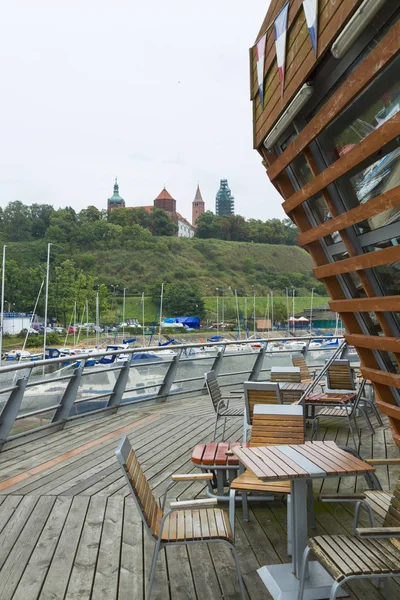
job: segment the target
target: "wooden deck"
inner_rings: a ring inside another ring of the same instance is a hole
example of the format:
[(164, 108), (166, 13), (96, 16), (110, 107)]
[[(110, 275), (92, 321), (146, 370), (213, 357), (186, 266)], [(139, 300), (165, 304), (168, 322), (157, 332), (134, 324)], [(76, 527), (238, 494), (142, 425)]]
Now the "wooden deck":
[[(45, 599), (142, 600), (154, 543), (145, 533), (114, 456), (114, 450), (122, 434), (127, 434), (136, 451), (156, 496), (161, 497), (171, 473), (194, 471), (189, 457), (195, 444), (211, 440), (214, 422), (210, 401), (204, 396), (151, 406), (121, 410), (116, 414), (77, 421), (63, 430), (35, 440), (27, 438), (23, 445), (6, 448), (0, 454), (0, 600), (24, 600)], [(152, 600), (206, 600), (239, 598), (234, 564), (229, 550), (222, 544), (169, 548), (159, 560)], [(260, 565), (289, 561), (286, 552), (286, 508), (281, 499), (270, 503), (250, 504), (250, 523), (241, 522), (241, 508), (237, 512), (237, 546), (248, 596), (252, 600), (270, 599), (256, 572)], [(316, 501), (317, 529), (309, 533), (349, 533), (352, 522), (352, 508), (348, 505), (322, 505)], [(364, 457), (398, 457), (399, 453), (388, 430), (380, 428), (373, 437), (363, 429), (362, 452)], [(350, 491), (364, 487), (364, 480), (346, 479), (316, 481), (315, 493), (319, 493), (322, 483), (325, 492)], [(383, 599), (383, 595), (370, 581), (360, 580), (350, 586), (350, 598), (366, 600)], [(172, 489), (168, 497), (183, 499), (204, 495), (204, 484), (179, 482)], [(320, 429), (319, 439), (332, 439), (341, 444), (347, 444), (348, 430), (333, 423), (331, 427)], [(242, 418), (228, 420), (227, 439), (239, 440), (242, 432)], [(391, 488), (396, 472), (380, 466), (379, 473), (384, 488)], [(392, 599), (400, 597), (400, 582), (391, 581)]]

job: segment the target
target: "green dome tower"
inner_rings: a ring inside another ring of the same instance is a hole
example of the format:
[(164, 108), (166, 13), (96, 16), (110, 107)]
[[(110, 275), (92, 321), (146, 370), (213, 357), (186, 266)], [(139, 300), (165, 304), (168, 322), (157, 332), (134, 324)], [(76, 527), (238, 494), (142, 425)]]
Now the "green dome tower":
[(107, 200), (107, 211), (109, 212), (116, 208), (125, 208), (125, 202), (123, 198), (119, 195), (119, 187), (117, 182), (117, 178), (115, 178), (114, 188), (114, 192), (112, 196)]

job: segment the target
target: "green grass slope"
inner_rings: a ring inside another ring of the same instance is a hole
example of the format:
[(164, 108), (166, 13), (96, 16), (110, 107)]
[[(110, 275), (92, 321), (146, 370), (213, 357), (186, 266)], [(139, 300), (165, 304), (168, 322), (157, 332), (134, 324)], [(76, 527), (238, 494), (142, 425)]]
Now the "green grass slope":
[(294, 273), (312, 276), (312, 261), (307, 252), (297, 246), (270, 245), (262, 244), (175, 238), (155, 238), (152, 242), (134, 245), (116, 250), (96, 250), (81, 253), (76, 248), (73, 258), (82, 267), (90, 267), (98, 275), (100, 280), (108, 285), (115, 284), (129, 289), (130, 293), (139, 293), (153, 283), (162, 280), (166, 282), (192, 281), (198, 283), (204, 295), (209, 295), (212, 288), (230, 286), (244, 291), (254, 285), (259, 291), (269, 285), (273, 275)]

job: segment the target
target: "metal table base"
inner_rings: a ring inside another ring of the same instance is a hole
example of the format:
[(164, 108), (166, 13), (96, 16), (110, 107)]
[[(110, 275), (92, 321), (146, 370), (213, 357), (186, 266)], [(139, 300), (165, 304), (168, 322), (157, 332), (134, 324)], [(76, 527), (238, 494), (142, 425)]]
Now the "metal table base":
[[(300, 581), (296, 577), (293, 573), (293, 568), (291, 564), (284, 564), (272, 565), (260, 567), (257, 572), (274, 600), (297, 600)], [(309, 561), (309, 576), (305, 584), (303, 600), (320, 600), (330, 598), (330, 593), (334, 580), (322, 566), (316, 561)], [(345, 591), (341, 590), (337, 596), (344, 597), (349, 595)]]

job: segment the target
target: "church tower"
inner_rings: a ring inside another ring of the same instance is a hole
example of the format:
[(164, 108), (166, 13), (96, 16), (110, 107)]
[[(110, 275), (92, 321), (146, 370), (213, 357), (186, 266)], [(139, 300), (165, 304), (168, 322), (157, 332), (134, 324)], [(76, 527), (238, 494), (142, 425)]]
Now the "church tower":
[(114, 188), (114, 192), (112, 197), (108, 198), (107, 203), (107, 211), (109, 212), (116, 208), (125, 208), (125, 203), (124, 199), (120, 197), (119, 192), (119, 188), (117, 180), (117, 178), (115, 178)]
[(205, 204), (202, 198), (201, 192), (198, 184), (194, 200), (192, 203), (192, 225), (195, 226), (198, 218), (201, 214), (205, 212)]

